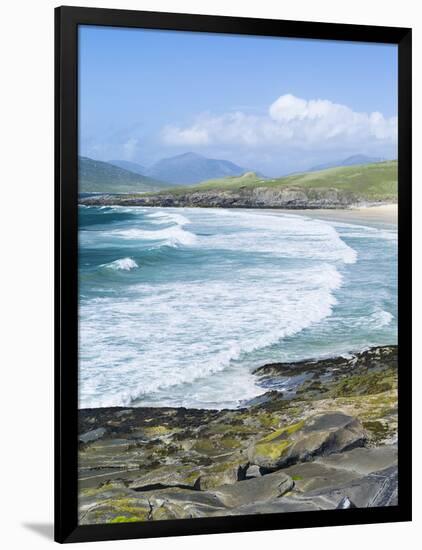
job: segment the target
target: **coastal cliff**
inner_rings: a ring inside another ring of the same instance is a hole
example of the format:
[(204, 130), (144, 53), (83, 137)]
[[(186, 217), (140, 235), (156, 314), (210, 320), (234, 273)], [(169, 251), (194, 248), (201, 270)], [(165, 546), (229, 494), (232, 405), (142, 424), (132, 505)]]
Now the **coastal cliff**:
[(311, 189), (289, 188), (282, 189), (276, 188), (258, 187), (253, 189), (225, 190), (209, 190), (177, 193), (166, 192), (133, 196), (117, 196), (105, 195), (80, 199), (80, 204), (89, 205), (153, 206), (166, 207), (211, 207), (234, 208), (282, 208), (291, 209), (346, 208), (353, 205), (366, 204), (366, 200), (351, 192), (334, 189)]
[(79, 522), (83, 524), (124, 522), (213, 516), (394, 505), (397, 501), (397, 346), (384, 346), (337, 358), (265, 365), (254, 372), (265, 393), (237, 410), (213, 410), (159, 407), (155, 408), (140, 407), (83, 409), (79, 411)]

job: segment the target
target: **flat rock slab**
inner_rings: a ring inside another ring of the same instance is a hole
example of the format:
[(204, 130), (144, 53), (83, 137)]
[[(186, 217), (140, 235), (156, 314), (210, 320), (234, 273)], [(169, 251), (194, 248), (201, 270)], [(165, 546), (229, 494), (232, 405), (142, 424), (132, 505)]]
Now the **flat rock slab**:
[(344, 453), (335, 454), (321, 458), (316, 458), (315, 463), (322, 464), (326, 466), (358, 473), (361, 475), (365, 475), (375, 471), (382, 470), (397, 464), (398, 456), (398, 450), (396, 445), (385, 445), (385, 446), (370, 448), (356, 448)]
[(363, 477), (371, 473), (391, 467), (397, 466), (397, 449), (394, 445), (377, 448), (360, 448), (354, 449), (348, 452), (331, 455), (327, 457), (320, 458), (312, 462), (298, 464), (282, 470), (295, 480), (295, 491), (305, 493), (312, 491), (332, 488), (346, 484)]
[(235, 484), (222, 486), (214, 490), (213, 492), (225, 506), (229, 508), (241, 506), (253, 502), (258, 502), (267, 501), (281, 496), (292, 489), (294, 485), (292, 478), (284, 472), (275, 472), (275, 473), (248, 480), (241, 481)]
[(397, 504), (398, 486), (398, 473), (397, 466), (393, 466), (383, 470), (371, 473), (366, 476), (357, 479), (338, 487), (321, 491), (311, 491), (306, 495), (314, 500), (325, 501), (328, 508), (336, 508), (342, 500), (346, 497), (352, 501), (358, 507), (374, 507), (391, 506)]
[[(330, 509), (337, 509), (342, 502), (349, 500), (357, 507), (365, 508), (370, 507), (391, 506), (397, 504), (397, 467), (393, 466), (384, 470), (370, 474), (331, 489), (320, 489), (308, 492), (304, 494), (295, 493), (265, 502), (253, 502), (228, 510), (227, 515), (238, 515), (259, 514), (325, 510)], [(283, 520), (281, 519), (280, 527)]]

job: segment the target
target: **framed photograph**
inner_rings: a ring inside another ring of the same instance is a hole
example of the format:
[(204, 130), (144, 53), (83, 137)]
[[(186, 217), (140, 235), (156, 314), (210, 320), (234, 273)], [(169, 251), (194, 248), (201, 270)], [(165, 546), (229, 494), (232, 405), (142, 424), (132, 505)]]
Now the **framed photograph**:
[(404, 521), (411, 520), (411, 29), (68, 7), (56, 9), (56, 484), (55, 489), (56, 541), (67, 542)]

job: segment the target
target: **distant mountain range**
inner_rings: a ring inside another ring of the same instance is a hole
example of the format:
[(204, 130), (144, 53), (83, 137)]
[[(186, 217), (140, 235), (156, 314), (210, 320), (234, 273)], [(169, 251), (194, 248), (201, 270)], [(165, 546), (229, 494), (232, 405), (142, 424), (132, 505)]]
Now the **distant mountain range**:
[(147, 174), (151, 177), (174, 184), (195, 184), (206, 180), (224, 177), (241, 175), (246, 169), (226, 160), (213, 159), (194, 153), (190, 152), (168, 158), (162, 159), (148, 169)]
[(312, 172), (323, 170), (335, 167), (347, 166), (351, 166), (355, 165), (375, 163), (384, 161), (385, 159), (380, 158), (376, 157), (372, 157), (362, 154), (357, 154), (346, 158), (346, 159), (329, 162), (314, 166), (308, 170)]
[[(161, 159), (150, 167), (146, 167), (134, 162), (123, 160), (112, 160), (105, 162), (79, 156), (79, 192), (131, 193), (155, 191), (176, 186), (191, 186), (204, 182), (236, 177), (249, 173), (246, 169), (226, 160), (208, 158), (199, 154), (190, 152), (172, 157)], [(325, 170), (330, 168), (372, 164), (382, 162), (381, 158), (371, 157), (361, 154), (357, 154), (341, 160), (318, 165), (311, 168), (309, 172)], [(265, 179), (261, 174), (254, 173), (254, 177), (258, 179)]]
[(139, 192), (154, 191), (162, 188), (169, 187), (167, 183), (160, 182), (153, 179), (116, 166), (106, 162), (91, 159), (87, 157), (79, 157), (79, 192), (101, 192), (118, 193)]
[(125, 160), (109, 160), (108, 163), (140, 175), (147, 175), (147, 168), (141, 164)]
[(199, 183), (206, 180), (230, 176), (237, 176), (242, 174), (247, 171), (246, 169), (226, 160), (208, 158), (199, 154), (189, 152), (176, 156), (162, 159), (149, 167), (145, 167), (139, 164), (123, 160), (110, 160), (109, 163), (127, 170), (173, 185), (190, 185)]

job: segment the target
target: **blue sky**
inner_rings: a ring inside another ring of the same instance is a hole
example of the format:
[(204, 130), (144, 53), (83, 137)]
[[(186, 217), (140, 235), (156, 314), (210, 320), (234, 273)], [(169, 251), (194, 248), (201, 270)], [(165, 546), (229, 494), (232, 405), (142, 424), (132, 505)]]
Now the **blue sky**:
[(389, 158), (396, 157), (397, 136), (397, 49), (391, 45), (305, 40), (82, 26), (79, 31), (79, 101), (80, 153), (100, 160), (125, 159), (148, 165), (160, 158), (191, 151), (215, 158), (223, 158), (270, 175), (281, 174), (359, 153)]

